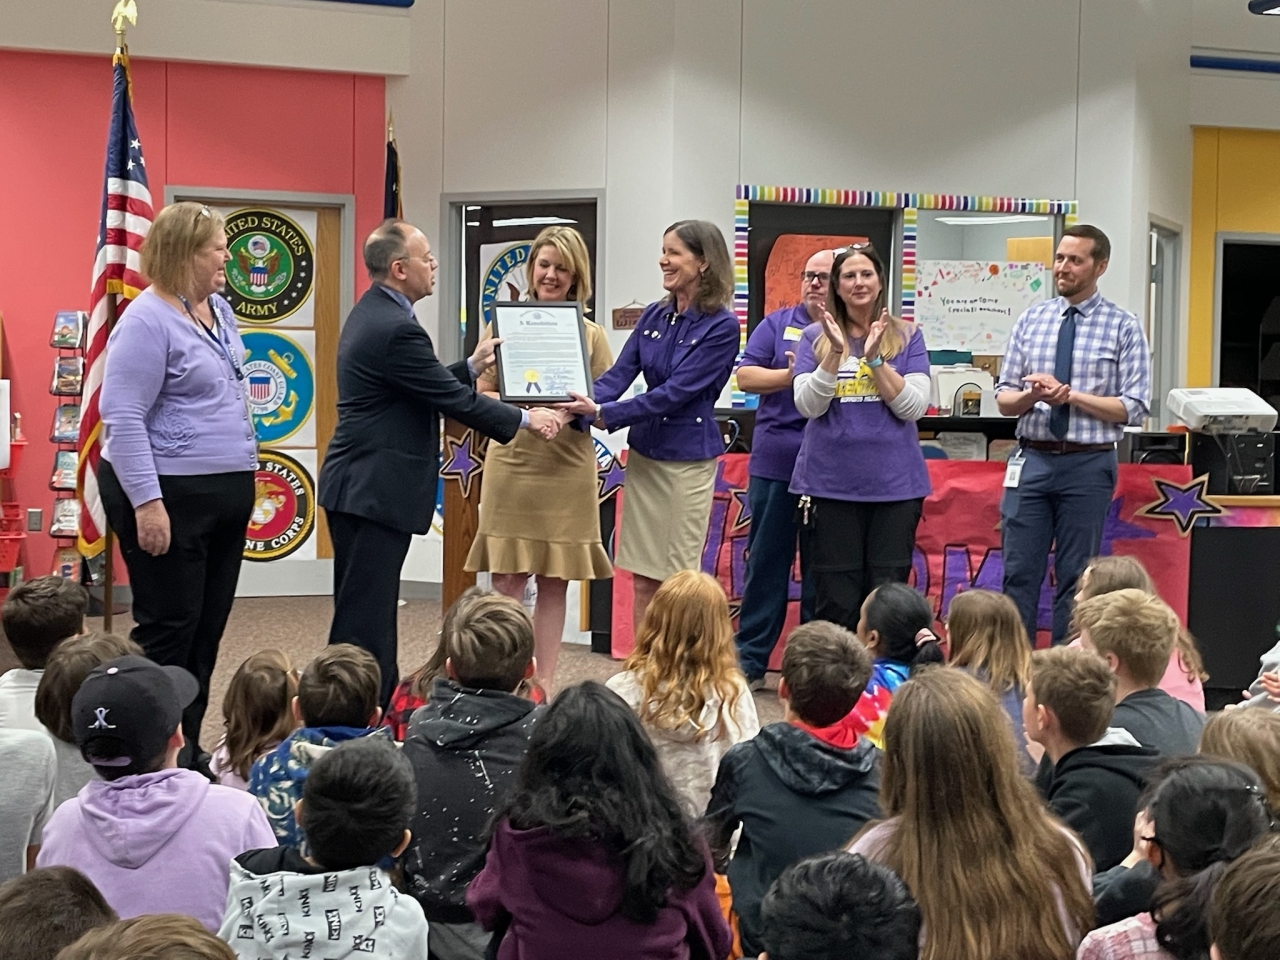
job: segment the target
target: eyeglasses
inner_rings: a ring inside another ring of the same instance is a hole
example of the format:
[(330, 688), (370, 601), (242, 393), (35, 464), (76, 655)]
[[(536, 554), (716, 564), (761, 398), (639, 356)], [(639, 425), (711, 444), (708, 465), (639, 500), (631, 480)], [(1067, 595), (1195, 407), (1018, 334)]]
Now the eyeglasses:
[(196, 211), (193, 223), (198, 223), (201, 218), (212, 218), (213, 215), (210, 209), (207, 205), (202, 205), (198, 211)]
[(408, 255), (397, 258), (391, 262), (398, 262), (414, 260), (419, 260), (431, 266), (438, 266), (438, 261), (434, 253), (430, 253), (425, 257), (415, 257)]
[(802, 283), (809, 284), (816, 282), (827, 283), (830, 278), (830, 272), (808, 271), (803, 271), (801, 274)]

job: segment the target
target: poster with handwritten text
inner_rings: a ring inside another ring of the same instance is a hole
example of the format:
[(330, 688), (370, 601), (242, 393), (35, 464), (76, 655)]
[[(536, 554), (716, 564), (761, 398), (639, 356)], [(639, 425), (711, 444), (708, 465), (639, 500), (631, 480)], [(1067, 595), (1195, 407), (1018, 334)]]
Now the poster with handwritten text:
[(929, 350), (959, 350), (982, 354), (1003, 354), (1014, 323), (1023, 311), (1052, 293), (1048, 274), (1043, 263), (1004, 263), (981, 261), (925, 260), (918, 263), (914, 318), (922, 327)]

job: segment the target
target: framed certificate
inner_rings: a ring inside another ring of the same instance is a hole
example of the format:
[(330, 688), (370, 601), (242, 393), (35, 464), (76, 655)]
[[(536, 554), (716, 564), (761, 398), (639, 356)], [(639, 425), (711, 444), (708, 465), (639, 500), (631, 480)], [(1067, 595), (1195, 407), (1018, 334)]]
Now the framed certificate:
[(506, 403), (550, 403), (571, 400), (570, 392), (591, 397), (592, 381), (581, 304), (577, 302), (503, 302), (492, 303), (494, 335), (504, 341), (497, 347), (497, 366), (500, 398)]

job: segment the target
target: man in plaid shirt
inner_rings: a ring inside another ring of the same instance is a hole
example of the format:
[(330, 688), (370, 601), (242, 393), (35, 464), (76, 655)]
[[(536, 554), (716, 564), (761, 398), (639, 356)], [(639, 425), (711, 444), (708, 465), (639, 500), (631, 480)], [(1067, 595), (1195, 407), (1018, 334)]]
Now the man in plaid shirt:
[(1151, 386), (1150, 351), (1138, 318), (1101, 296), (1097, 282), (1107, 269), (1111, 243), (1098, 227), (1080, 225), (1066, 229), (1055, 254), (1054, 275), (1058, 296), (1032, 306), (1019, 317), (1009, 339), (996, 392), (1001, 413), (1020, 418), (1016, 431), (1021, 445), (1010, 459), (1001, 506), (1005, 593), (1016, 602), (1033, 643), (1037, 632), (1040, 594), (1051, 548), (1055, 555), (1056, 587), (1052, 611), (1052, 639), (1055, 644), (1066, 641), (1077, 580), (1091, 558), (1098, 553), (1117, 475), (1116, 445), (1126, 424), (1141, 425), (1148, 415)]

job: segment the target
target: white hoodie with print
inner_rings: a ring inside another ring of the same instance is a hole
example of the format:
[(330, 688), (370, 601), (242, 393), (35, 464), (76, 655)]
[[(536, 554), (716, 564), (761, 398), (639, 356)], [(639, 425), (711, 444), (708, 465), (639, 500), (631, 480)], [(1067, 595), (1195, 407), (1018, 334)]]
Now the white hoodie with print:
[(227, 908), (218, 936), (227, 942), (240, 960), (362, 960), (369, 957), (390, 960), (427, 960), (428, 925), (419, 904), (410, 896), (399, 894), (386, 871), (374, 866), (340, 871), (307, 873), (286, 870), (256, 873), (242, 865), (243, 860), (255, 867), (254, 856), (268, 851), (253, 851), (232, 862)]

